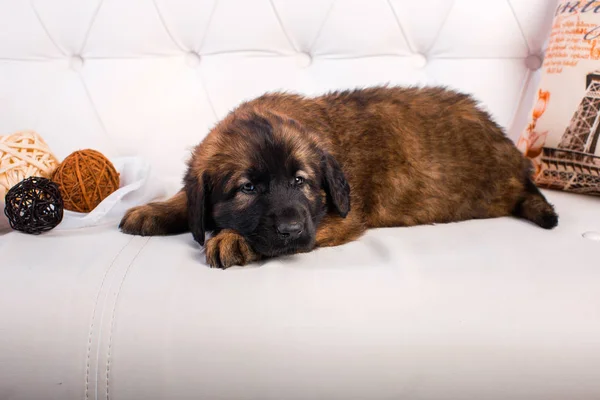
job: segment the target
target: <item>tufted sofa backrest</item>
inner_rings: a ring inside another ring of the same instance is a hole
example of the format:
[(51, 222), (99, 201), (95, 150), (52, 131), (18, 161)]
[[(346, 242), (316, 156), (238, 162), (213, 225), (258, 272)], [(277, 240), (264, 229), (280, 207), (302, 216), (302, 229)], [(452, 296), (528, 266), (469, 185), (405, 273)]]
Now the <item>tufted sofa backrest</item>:
[(407, 85), (442, 84), (474, 94), (514, 138), (525, 122), (525, 108), (530, 104), (545, 42), (557, 1), (553, 0), (139, 0), (0, 0), (0, 135), (33, 128), (45, 138), (60, 158), (79, 148), (95, 148), (110, 156), (139, 155), (149, 159), (164, 179), (179, 180), (191, 147), (202, 139), (217, 120), (242, 101), (267, 91), (284, 90), (316, 95), (329, 90), (387, 83)]

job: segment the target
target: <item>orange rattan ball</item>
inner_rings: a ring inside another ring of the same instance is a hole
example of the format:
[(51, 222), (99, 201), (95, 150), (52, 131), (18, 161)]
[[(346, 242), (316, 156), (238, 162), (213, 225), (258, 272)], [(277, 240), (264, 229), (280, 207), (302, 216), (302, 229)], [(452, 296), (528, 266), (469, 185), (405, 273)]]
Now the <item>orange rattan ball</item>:
[(52, 179), (59, 187), (64, 203), (64, 208), (71, 211), (82, 212), (90, 212), (103, 200), (120, 187), (119, 175), (111, 162), (98, 151), (87, 149), (74, 152), (64, 159), (54, 173)]

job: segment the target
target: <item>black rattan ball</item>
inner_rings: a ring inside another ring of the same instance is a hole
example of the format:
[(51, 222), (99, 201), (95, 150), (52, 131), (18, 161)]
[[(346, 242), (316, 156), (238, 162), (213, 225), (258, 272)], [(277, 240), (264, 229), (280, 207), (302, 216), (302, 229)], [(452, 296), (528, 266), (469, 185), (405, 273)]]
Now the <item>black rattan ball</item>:
[(39, 234), (52, 229), (58, 225), (62, 220), (63, 216), (63, 201), (58, 186), (53, 182), (48, 179), (41, 177), (29, 177), (12, 187), (7, 193), (5, 197), (5, 213), (12, 228), (26, 233), (35, 234)]

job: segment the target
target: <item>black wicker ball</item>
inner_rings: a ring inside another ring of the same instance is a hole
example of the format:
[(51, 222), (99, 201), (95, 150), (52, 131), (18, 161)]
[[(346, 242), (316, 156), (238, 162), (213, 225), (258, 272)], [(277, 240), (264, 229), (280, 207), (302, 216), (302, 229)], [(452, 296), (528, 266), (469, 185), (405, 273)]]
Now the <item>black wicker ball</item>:
[(41, 177), (29, 177), (12, 187), (7, 193), (5, 197), (5, 214), (9, 221), (10, 225), (13, 229), (32, 234), (39, 234), (52, 229), (58, 225), (62, 220), (63, 216), (63, 201), (58, 186), (53, 182), (48, 179)]

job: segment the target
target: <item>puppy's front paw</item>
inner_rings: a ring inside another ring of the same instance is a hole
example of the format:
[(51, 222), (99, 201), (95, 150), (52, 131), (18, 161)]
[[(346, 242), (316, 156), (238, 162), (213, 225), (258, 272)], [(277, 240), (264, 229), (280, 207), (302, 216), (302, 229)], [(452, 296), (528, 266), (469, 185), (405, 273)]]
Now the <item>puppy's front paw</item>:
[(208, 240), (205, 245), (206, 259), (208, 264), (214, 268), (228, 268), (235, 265), (243, 266), (260, 258), (250, 247), (244, 238), (236, 232), (232, 230), (223, 230), (215, 236)]
[(164, 234), (161, 224), (162, 217), (152, 205), (144, 205), (129, 209), (119, 224), (119, 228), (125, 233), (134, 235), (149, 236)]

